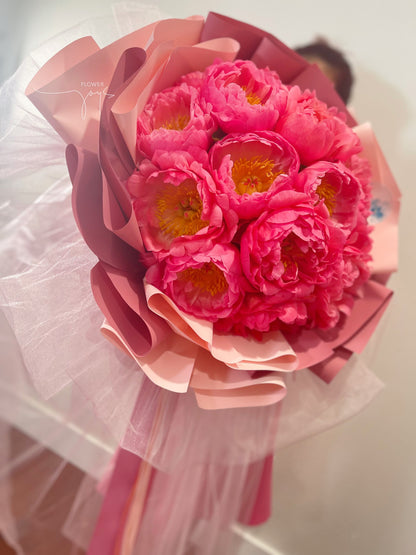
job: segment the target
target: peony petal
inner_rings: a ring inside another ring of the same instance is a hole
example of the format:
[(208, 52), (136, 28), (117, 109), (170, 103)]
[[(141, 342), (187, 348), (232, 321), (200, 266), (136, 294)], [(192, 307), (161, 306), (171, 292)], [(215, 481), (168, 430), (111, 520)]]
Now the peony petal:
[(346, 122), (351, 127), (358, 124), (348, 110), (344, 103), (335, 90), (333, 82), (324, 75), (316, 64), (309, 65), (290, 82), (291, 85), (298, 85), (301, 90), (309, 89), (314, 90), (318, 98), (329, 106), (333, 106), (346, 115)]

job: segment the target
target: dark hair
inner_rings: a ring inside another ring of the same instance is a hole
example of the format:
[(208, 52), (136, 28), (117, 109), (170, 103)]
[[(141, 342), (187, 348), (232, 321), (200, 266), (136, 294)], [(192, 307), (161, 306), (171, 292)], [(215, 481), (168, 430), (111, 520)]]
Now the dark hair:
[(336, 75), (334, 84), (337, 92), (346, 104), (349, 99), (354, 79), (350, 65), (343, 54), (343, 53), (331, 46), (323, 39), (318, 39), (314, 42), (300, 47), (295, 48), (295, 51), (303, 57), (307, 59), (310, 57), (315, 57), (320, 59), (328, 64), (334, 70)]

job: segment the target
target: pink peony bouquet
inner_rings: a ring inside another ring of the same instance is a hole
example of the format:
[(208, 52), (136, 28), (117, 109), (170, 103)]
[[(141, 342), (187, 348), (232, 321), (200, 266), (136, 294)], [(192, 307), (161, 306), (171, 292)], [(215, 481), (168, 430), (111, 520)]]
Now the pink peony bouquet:
[[(212, 13), (205, 22), (201, 17), (155, 22), (100, 50), (88, 36), (68, 46), (39, 70), (26, 93), (68, 144), (67, 161), (74, 188), (73, 209), (80, 231), (99, 260), (91, 274), (93, 294), (104, 315), (103, 334), (133, 358), (153, 383), (180, 394), (192, 388), (200, 407), (209, 409), (269, 405), (286, 396), (286, 374), (308, 368), (329, 382), (354, 352), (360, 352), (372, 333), (392, 293), (382, 285), (395, 266), (398, 190), (369, 127), (357, 126), (329, 82), (315, 66), (311, 66), (274, 37), (252, 26)], [(371, 197), (387, 190), (392, 201), (390, 215), (373, 229), (369, 222)], [(386, 253), (381, 244), (387, 240), (391, 247)]]
[(159, 289), (184, 313), (213, 323), (213, 332), (243, 335), (254, 334), (261, 344), (263, 332), (274, 330), (332, 329), (349, 314), (362, 285), (370, 276), (370, 175), (361, 171), (369, 162), (356, 156), (362, 149), (359, 138), (345, 122), (345, 115), (329, 108), (310, 91), (283, 85), (277, 73), (266, 68), (260, 70), (251, 60), (210, 64), (205, 71), (184, 75), (177, 84), (152, 96), (138, 119), (137, 152), (138, 167), (127, 183), (145, 249), (142, 259), (147, 268), (144, 281)]

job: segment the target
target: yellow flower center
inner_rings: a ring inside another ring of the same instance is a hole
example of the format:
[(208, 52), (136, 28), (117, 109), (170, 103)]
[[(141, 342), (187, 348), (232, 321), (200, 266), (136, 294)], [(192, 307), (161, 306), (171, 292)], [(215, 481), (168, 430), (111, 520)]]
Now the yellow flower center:
[(276, 170), (274, 161), (269, 159), (265, 159), (260, 156), (256, 156), (250, 159), (244, 158), (240, 158), (234, 161), (232, 171), (232, 178), (235, 184), (235, 190), (238, 194), (242, 195), (246, 193), (251, 194), (258, 192), (262, 193), (268, 190), (278, 175), (284, 172)]
[(257, 105), (262, 104), (262, 99), (252, 91), (250, 87), (244, 85), (240, 87), (245, 91), (245, 93), (247, 102), (252, 105)]
[(256, 95), (253, 91), (249, 90), (249, 88), (245, 86), (240, 87), (244, 90), (246, 97), (248, 103), (252, 105), (258, 105), (262, 103), (262, 101), (260, 97)]
[(228, 287), (228, 284), (222, 271), (213, 263), (209, 262), (204, 264), (201, 268), (189, 268), (179, 273), (179, 279), (187, 282), (191, 282), (194, 287), (201, 292), (207, 293), (212, 297), (220, 295), (226, 291)]
[(252, 92), (250, 93), (246, 93), (246, 98), (249, 104), (253, 105), (257, 105), (262, 103), (261, 99), (255, 94)]
[(165, 121), (161, 123), (159, 127), (162, 127), (169, 130), (183, 130), (188, 124), (190, 120), (189, 114), (177, 114), (179, 115), (172, 116), (169, 120), (165, 120)]
[(323, 179), (318, 187), (317, 186), (316, 192), (321, 200), (323, 200), (329, 212), (331, 217), (336, 206), (336, 191), (334, 187), (324, 179)]
[(284, 266), (285, 271), (289, 269), (297, 271), (299, 267), (299, 262), (305, 259), (305, 255), (299, 247), (296, 242), (296, 238), (293, 233), (289, 233), (289, 234), (283, 241), (281, 247), (281, 260)]
[(197, 190), (195, 181), (189, 179), (182, 182), (178, 187), (171, 184), (166, 184), (156, 198), (156, 215), (161, 231), (172, 238), (185, 235), (194, 235), (201, 229), (207, 226), (209, 222), (201, 220), (202, 206), (202, 201)]

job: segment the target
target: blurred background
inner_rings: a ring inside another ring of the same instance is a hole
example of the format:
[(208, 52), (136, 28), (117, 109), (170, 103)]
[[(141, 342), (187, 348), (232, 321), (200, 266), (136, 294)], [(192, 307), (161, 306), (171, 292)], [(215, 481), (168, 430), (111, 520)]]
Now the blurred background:
[[(238, 0), (213, 0), (209, 2), (182, 0), (161, 0), (157, 5), (167, 15), (183, 17), (215, 11), (249, 22), (274, 34), (291, 47), (305, 44), (319, 36), (325, 37), (332, 45), (342, 50), (352, 65), (355, 83), (350, 103), (359, 122), (370, 121), (403, 194), (401, 219), (400, 270), (389, 283), (396, 293), (378, 333), (365, 353), (371, 368), (385, 382), (386, 388), (364, 413), (335, 429), (287, 448), (277, 454), (274, 481), (274, 510), (272, 519), (263, 526), (247, 531), (242, 554), (309, 555), (414, 555), (416, 543), (416, 441), (414, 424), (416, 420), (416, 365), (412, 347), (414, 343), (416, 298), (414, 279), (416, 270), (414, 214), (416, 203), (416, 74), (414, 70), (416, 50), (416, 4), (405, 0), (382, 4), (375, 0), (352, 0), (347, 3), (331, 2), (327, 0), (301, 1), (258, 0), (244, 3)], [(51, 0), (0, 0), (0, 81), (4, 82), (26, 56), (50, 37), (88, 18), (112, 14), (112, 3), (108, 0), (73, 0), (61, 3)]]

